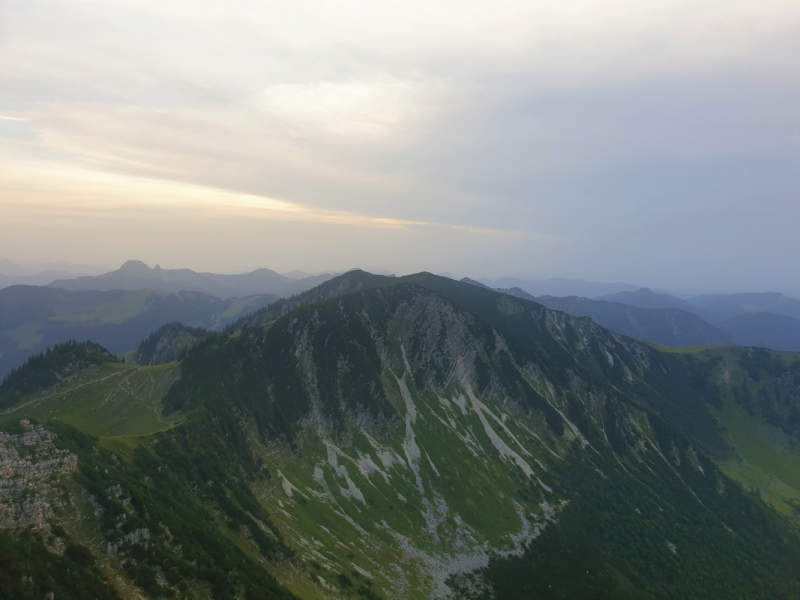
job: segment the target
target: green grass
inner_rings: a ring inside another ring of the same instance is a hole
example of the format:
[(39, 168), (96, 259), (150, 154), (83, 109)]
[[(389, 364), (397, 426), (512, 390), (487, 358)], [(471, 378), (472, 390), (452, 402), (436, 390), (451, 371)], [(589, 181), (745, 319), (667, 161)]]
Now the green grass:
[(710, 350), (724, 348), (721, 346), (716, 346), (712, 345), (704, 346), (678, 347), (673, 347), (645, 340), (638, 340), (641, 342), (655, 349), (665, 353), (684, 354), (694, 354)]
[(173, 415), (168, 418), (161, 415), (161, 400), (169, 387), (179, 377), (179, 365), (175, 363), (153, 367), (138, 367), (114, 363), (108, 363), (102, 366), (86, 370), (74, 379), (41, 393), (24, 397), (17, 405), (0, 413), (0, 422), (28, 418), (39, 420), (54, 419), (69, 424), (86, 433), (99, 437), (148, 435), (171, 427), (179, 420), (179, 416)]
[(771, 505), (781, 514), (789, 517), (798, 515), (795, 508), (800, 506), (800, 454), (796, 443), (781, 430), (766, 423), (759, 415), (749, 415), (744, 408), (729, 397), (723, 399), (723, 409), (716, 412), (720, 424), (726, 428), (725, 435), (739, 456), (718, 464), (726, 474), (751, 489), (759, 490), (764, 500)]
[[(372, 575), (371, 588), (387, 600), (401, 590), (404, 598), (424, 600), (436, 593), (432, 573), (437, 567), (485, 550), (508, 550), (514, 547), (512, 539), (523, 527), (518, 513), (542, 515), (540, 488), (531, 484), (511, 462), (501, 459), (477, 414), (471, 409), (464, 415), (456, 403), (443, 404), (433, 392), (418, 393), (411, 384), (408, 388), (416, 406), (415, 439), (422, 455), (416, 463), (426, 491), (421, 495), (411, 468), (398, 462), (388, 467), (383, 464), (375, 447), (363, 433), (355, 431), (336, 443), (334, 454), (339, 469), (332, 468), (331, 455), (322, 438), (310, 431), (302, 437), (299, 454), (279, 450), (264, 451), (262, 455), (273, 477), (258, 484), (254, 492), (271, 511), (273, 519), (311, 573), (335, 587), (340, 574), (348, 575), (356, 588), (369, 580), (358, 568)], [(552, 456), (515, 418), (507, 418), (505, 424), (525, 449), (520, 447), (496, 421), (487, 416), (494, 431), (510, 447), (520, 451), (537, 472), (543, 472), (535, 462), (550, 463)], [(286, 566), (275, 573), (279, 581), (303, 597), (316, 597), (324, 588), (308, 585), (308, 579)], [(386, 436), (373, 433), (384, 454), (390, 452), (405, 461), (406, 428), (402, 425)], [(399, 385), (389, 373), (382, 379), (392, 404), (401, 406), (400, 415), (406, 412)], [(550, 437), (542, 423), (536, 432), (552, 448), (564, 452), (563, 442)], [(424, 512), (433, 510), (439, 523), (435, 535), (429, 532)], [(443, 394), (450, 399), (468, 396), (461, 386), (453, 384)], [(363, 495), (364, 501), (350, 495), (349, 479)], [(381, 472), (360, 470), (369, 459)], [(447, 511), (437, 513), (430, 499), (436, 498)], [(330, 497), (316, 477), (323, 475)], [(474, 440), (474, 455), (463, 439)], [(291, 483), (292, 495), (287, 494), (285, 479)], [(491, 411), (499, 417), (497, 406)], [(409, 541), (406, 546), (398, 535)]]
[(104, 437), (100, 438), (98, 445), (113, 452), (129, 461), (133, 460), (135, 450), (140, 446), (149, 444), (154, 439), (152, 435), (130, 435), (128, 436), (120, 436)]

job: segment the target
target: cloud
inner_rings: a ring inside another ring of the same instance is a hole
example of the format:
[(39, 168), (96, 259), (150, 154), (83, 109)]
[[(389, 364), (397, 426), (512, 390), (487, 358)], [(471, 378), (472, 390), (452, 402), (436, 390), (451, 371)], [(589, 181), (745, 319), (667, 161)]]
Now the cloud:
[(488, 236), (526, 237), (521, 232), (510, 229), (503, 230), (391, 218), (315, 208), (290, 201), (188, 184), (116, 174), (79, 164), (50, 163), (36, 160), (21, 161), (8, 157), (0, 167), (0, 188), (7, 192), (1, 201), (7, 226), (32, 216), (34, 221), (41, 221), (44, 214), (64, 219), (128, 219), (168, 221), (172, 219), (217, 221), (221, 219), (311, 223), (375, 229), (431, 228)]
[(421, 108), (414, 97), (417, 93), (413, 86), (408, 83), (392, 80), (369, 82), (326, 82), (307, 84), (280, 84), (268, 87), (259, 96), (257, 103), (258, 108), (296, 128), (304, 135), (334, 134), (338, 136), (373, 139), (400, 134), (399, 129), (415, 117)]
[[(793, 0), (509, 0), (503, 4), (469, 0), (364, 2), (359, 0), (244, 1), (71, 0), (4, 2), (0, 19), (0, 147), (6, 166), (0, 192), (14, 216), (36, 238), (36, 223), (58, 214), (66, 235), (83, 218), (87, 223), (278, 222), (299, 237), (318, 236), (317, 242), (354, 247), (357, 238), (342, 239), (342, 228), (393, 233), (370, 243), (395, 245), (385, 249), (386, 260), (454, 271), (466, 259), (498, 272), (629, 279), (662, 287), (667, 281), (651, 281), (647, 264), (661, 264), (676, 284), (690, 269), (698, 281), (709, 268), (665, 251), (671, 238), (696, 254), (719, 252), (721, 243), (733, 257), (740, 231), (736, 215), (748, 214), (750, 204), (765, 207), (765, 214), (781, 214), (781, 223), (799, 218), (795, 190), (800, 166), (800, 4)], [(658, 245), (650, 244), (654, 223), (661, 226)], [(759, 222), (760, 228), (778, 227), (777, 216)], [(757, 263), (771, 260), (754, 242)], [(735, 173), (753, 173), (745, 186)], [(404, 236), (414, 235), (414, 252)]]

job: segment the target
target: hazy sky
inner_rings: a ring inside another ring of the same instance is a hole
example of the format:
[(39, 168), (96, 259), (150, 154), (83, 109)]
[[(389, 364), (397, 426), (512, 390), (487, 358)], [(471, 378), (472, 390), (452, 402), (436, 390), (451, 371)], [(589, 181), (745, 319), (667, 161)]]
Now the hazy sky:
[(0, 0), (0, 257), (27, 262), (69, 260), (113, 267), (132, 257), (155, 265), (231, 272), (259, 267), (316, 271), (372, 265), (399, 272), (426, 270), (476, 276), (558, 276), (638, 283), (681, 292), (772, 290), (799, 293), (800, 279), (800, 4), (797, 0), (687, 0), (367, 1)]

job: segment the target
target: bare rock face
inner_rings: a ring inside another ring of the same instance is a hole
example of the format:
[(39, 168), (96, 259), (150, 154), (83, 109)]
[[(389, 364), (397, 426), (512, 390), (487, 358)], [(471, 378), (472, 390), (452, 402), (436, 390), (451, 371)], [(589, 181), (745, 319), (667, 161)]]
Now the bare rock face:
[(32, 525), (37, 528), (47, 528), (46, 519), (53, 517), (53, 505), (57, 503), (62, 481), (77, 469), (77, 456), (65, 450), (56, 448), (53, 442), (56, 435), (40, 426), (33, 425), (27, 421), (21, 421), (25, 433), (17, 434), (0, 433), (0, 529), (20, 528)]

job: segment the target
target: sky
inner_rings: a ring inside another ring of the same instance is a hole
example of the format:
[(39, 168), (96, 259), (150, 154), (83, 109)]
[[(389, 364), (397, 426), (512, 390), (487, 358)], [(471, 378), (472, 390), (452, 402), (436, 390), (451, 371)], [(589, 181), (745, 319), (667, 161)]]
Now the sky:
[(476, 277), (564, 277), (627, 282), (685, 293), (772, 291), (800, 294), (800, 3), (795, 0), (507, 0), (503, 2), (392, 0), (205, 1), (201, 0), (0, 0), (0, 257), (26, 263), (66, 260), (112, 268), (131, 258), (166, 267), (238, 273), (259, 267), (315, 272), (374, 267), (403, 274), (423, 270)]

